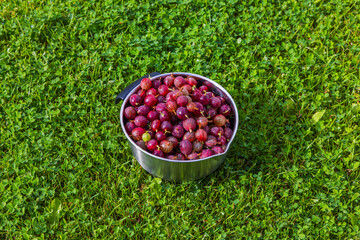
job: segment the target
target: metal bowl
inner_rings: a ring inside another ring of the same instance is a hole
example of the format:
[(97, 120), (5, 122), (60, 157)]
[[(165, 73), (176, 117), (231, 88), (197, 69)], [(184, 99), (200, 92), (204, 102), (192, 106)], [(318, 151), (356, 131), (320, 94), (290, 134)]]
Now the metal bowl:
[[(134, 82), (123, 90), (116, 98), (115, 102), (118, 103), (122, 99), (124, 100), (120, 111), (120, 120), (121, 126), (130, 144), (133, 155), (140, 165), (149, 173), (157, 177), (178, 182), (200, 179), (208, 175), (217, 169), (224, 161), (237, 131), (238, 125), (238, 113), (236, 105), (230, 94), (222, 87), (219, 84), (212, 80), (203, 76), (195, 74), (182, 72), (176, 72), (174, 73), (167, 73), (163, 74), (157, 73), (152, 73), (141, 78)], [(216, 95), (224, 97), (228, 105), (232, 108), (233, 113), (233, 118), (230, 122), (233, 130), (233, 135), (229, 141), (226, 149), (224, 153), (201, 159), (193, 160), (174, 160), (158, 157), (140, 148), (126, 132), (123, 114), (125, 107), (128, 105), (129, 97), (138, 90), (141, 80), (146, 77), (151, 77), (152, 80), (165, 77), (172, 74), (175, 76), (192, 76), (199, 82), (205, 83)]]

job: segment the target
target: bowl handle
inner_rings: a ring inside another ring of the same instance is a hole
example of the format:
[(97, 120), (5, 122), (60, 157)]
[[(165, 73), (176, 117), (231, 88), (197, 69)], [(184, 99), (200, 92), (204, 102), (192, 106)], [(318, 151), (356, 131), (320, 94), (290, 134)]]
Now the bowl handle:
[(129, 85), (117, 95), (115, 100), (115, 104), (117, 104), (121, 99), (124, 100), (129, 93), (130, 92), (137, 86), (140, 84), (141, 80), (147, 77), (154, 77), (161, 74), (162, 73), (155, 72), (153, 72), (148, 75), (146, 75), (140, 78)]

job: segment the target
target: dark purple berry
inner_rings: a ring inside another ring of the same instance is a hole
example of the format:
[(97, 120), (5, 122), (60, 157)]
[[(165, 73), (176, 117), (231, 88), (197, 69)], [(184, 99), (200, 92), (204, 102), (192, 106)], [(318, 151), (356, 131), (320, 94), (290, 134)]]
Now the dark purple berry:
[(188, 84), (191, 86), (196, 86), (197, 84), (197, 83), (196, 79), (192, 77), (187, 77), (189, 78), (186, 78), (187, 85)]
[(179, 120), (175, 113), (170, 113), (170, 119), (172, 123), (176, 124), (178, 121)]
[(203, 95), (199, 98), (199, 102), (203, 105), (205, 106), (209, 104), (210, 103), (211, 95), (208, 91), (207, 93)]
[(212, 97), (210, 100), (210, 106), (213, 108), (217, 108), (221, 106), (221, 101), (219, 97)]
[(131, 94), (129, 101), (131, 105), (135, 107), (135, 106), (139, 106), (142, 102), (142, 98), (138, 95), (137, 94), (133, 94), (132, 96)]
[(170, 121), (171, 119), (170, 120), (171, 116), (170, 113), (166, 111), (162, 111), (161, 113), (160, 111), (159, 118), (161, 122), (166, 121)]
[(181, 153), (184, 153), (182, 154), (187, 155), (191, 153), (192, 151), (192, 145), (190, 141), (188, 140), (182, 140), (180, 143), (180, 149)]
[(156, 97), (153, 95), (147, 95), (144, 100), (144, 104), (148, 106), (148, 107), (152, 107), (156, 105), (157, 101)]
[(198, 102), (196, 101), (200, 101), (199, 100), (202, 95), (201, 91), (197, 89), (195, 89), (192, 94), (192, 97), (193, 101)]
[(172, 136), (170, 136), (165, 139), (173, 143), (173, 147), (176, 148), (177, 147), (179, 143), (176, 137)]
[(124, 114), (125, 118), (129, 119), (130, 120), (135, 118), (136, 116), (136, 110), (133, 108), (135, 107), (129, 106), (126, 109), (125, 107)]
[(229, 138), (230, 140), (233, 134), (233, 132), (230, 128), (226, 127), (224, 130), (224, 134), (225, 138), (229, 140)]
[(149, 107), (145, 105), (141, 105), (137, 110), (137, 114), (140, 115), (146, 116), (149, 112), (150, 111)]
[(172, 133), (172, 135), (177, 138), (182, 138), (184, 134), (184, 132), (185, 132), (183, 127), (181, 125), (177, 125), (173, 128)]
[(181, 153), (179, 153), (176, 155), (177, 159), (178, 160), (185, 160), (185, 156)]
[(219, 113), (225, 116), (226, 117), (230, 115), (231, 111), (231, 109), (229, 105), (225, 104), (223, 105), (221, 105), (219, 109)]
[(196, 132), (186, 132), (183, 137), (183, 140), (189, 140), (190, 142), (194, 142), (196, 140), (195, 133)]
[(200, 103), (199, 102), (195, 102), (196, 108), (196, 109), (193, 113), (196, 115), (203, 115), (203, 114), (205, 110), (204, 106)]
[(213, 119), (216, 115), (217, 113), (215, 109), (210, 108), (210, 110), (209, 108), (206, 112), (206, 117), (210, 119)]
[(200, 157), (200, 158), (204, 158), (212, 156), (213, 154), (212, 150), (208, 149), (206, 149), (202, 151)]
[(157, 99), (157, 102), (160, 103), (164, 103), (166, 100), (165, 96), (159, 95)]
[(215, 127), (217, 126), (213, 127), (210, 129), (210, 134), (216, 137), (220, 136), (224, 134), (224, 130), (220, 127)]
[(185, 119), (189, 118), (189, 113), (187, 109), (188, 108), (183, 107), (179, 107), (176, 111), (176, 116), (181, 120), (187, 120)]
[(158, 93), (163, 96), (167, 96), (166, 95), (169, 91), (169, 90), (168, 86), (164, 85), (161, 85), (158, 89)]
[(136, 125), (132, 122), (127, 122), (125, 126), (125, 129), (128, 134), (131, 134), (132, 130), (136, 128)]
[(150, 125), (151, 130), (156, 132), (160, 129), (161, 123), (162, 122), (158, 119), (156, 119), (152, 121)]
[(188, 104), (188, 100), (187, 97), (182, 95), (183, 96), (179, 96), (176, 101), (177, 105), (184, 107)]
[(191, 118), (189, 118), (183, 121), (183, 126), (186, 131), (190, 131), (190, 132), (195, 130), (196, 128), (196, 123), (195, 119)]
[(219, 154), (224, 152), (224, 151), (220, 146), (216, 146), (212, 148), (212, 150), (214, 153), (215, 154)]
[(159, 103), (158, 105), (157, 103), (156, 110), (156, 111), (160, 113), (160, 112), (165, 111), (166, 111), (166, 104), (164, 103)]
[(159, 118), (159, 113), (157, 111), (153, 110), (151, 110), (147, 115), (147, 117), (149, 121), (153, 121)]
[(218, 142), (222, 145), (226, 144), (226, 137), (224, 136), (219, 136), (218, 138)]
[(208, 91), (208, 87), (204, 85), (203, 85), (199, 87), (200, 92), (202, 93), (206, 93)]
[(164, 84), (168, 86), (169, 87), (173, 86), (174, 82), (174, 77), (170, 75), (170, 76), (165, 77), (164, 82)]
[(173, 90), (172, 92), (169, 92), (166, 96), (166, 101), (176, 100), (176, 94)]
[(144, 98), (146, 95), (146, 90), (141, 89), (136, 93), (142, 98), (140, 99), (144, 99)]
[(185, 83), (186, 85), (186, 83), (185, 79), (181, 76), (177, 76), (174, 80), (174, 83), (177, 88), (179, 88), (183, 86)]
[(218, 98), (221, 100), (221, 105), (225, 104), (226, 102), (225, 98), (221, 97)]
[(210, 135), (205, 143), (206, 146), (211, 148), (212, 147), (216, 146), (217, 144), (217, 140), (214, 136)]
[(146, 126), (147, 122), (147, 118), (143, 116), (140, 115), (136, 117), (135, 118), (134, 122), (136, 126), (141, 127), (142, 127), (142, 128)]
[(159, 157), (164, 158), (164, 153), (160, 150), (157, 149), (153, 151), (153, 154)]
[(135, 143), (141, 148), (145, 150), (146, 150), (146, 146), (144, 141), (142, 140), (140, 140)]
[(194, 141), (193, 144), (193, 150), (196, 152), (201, 152), (203, 148), (203, 143), (202, 143), (198, 141)]
[(173, 129), (173, 125), (168, 121), (163, 121), (161, 124), (161, 130), (166, 133), (168, 133), (172, 131)]
[(190, 85), (186, 84), (181, 87), (181, 91), (184, 96), (188, 96), (190, 92), (191, 94), (192, 90), (192, 87)]
[(147, 130), (146, 132), (150, 134), (151, 139), (155, 138), (155, 132), (151, 130)]
[(166, 135), (163, 133), (165, 132), (159, 131), (157, 133), (156, 131), (155, 138), (158, 142), (160, 142), (166, 139)]
[(209, 135), (210, 133), (210, 129), (208, 125), (204, 127), (203, 126), (204, 131)]
[(159, 80), (154, 80), (153, 83), (153, 88), (158, 89), (161, 84), (161, 81)]
[(150, 88), (150, 89), (146, 91), (146, 97), (148, 95), (152, 95), (156, 96), (157, 94), (157, 92), (155, 88)]

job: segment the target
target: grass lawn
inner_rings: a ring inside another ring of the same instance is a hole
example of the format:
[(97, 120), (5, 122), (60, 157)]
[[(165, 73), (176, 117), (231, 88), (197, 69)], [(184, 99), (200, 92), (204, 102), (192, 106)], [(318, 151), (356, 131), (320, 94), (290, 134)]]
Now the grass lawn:
[[(189, 1), (138, 1), (132, 0), (46, 1), (31, 0), (27, 1), (0, 1), (0, 239), (189, 239), (236, 239), (248, 237), (254, 239), (360, 239), (360, 136), (360, 3), (356, 1), (275, 1)], [(152, 177), (134, 160), (118, 119), (120, 106), (114, 104), (115, 95), (137, 78), (154, 71), (163, 73), (181, 71), (200, 74), (215, 80), (227, 89), (237, 103), (240, 121), (236, 138), (226, 161), (217, 172), (202, 180), (177, 184)]]

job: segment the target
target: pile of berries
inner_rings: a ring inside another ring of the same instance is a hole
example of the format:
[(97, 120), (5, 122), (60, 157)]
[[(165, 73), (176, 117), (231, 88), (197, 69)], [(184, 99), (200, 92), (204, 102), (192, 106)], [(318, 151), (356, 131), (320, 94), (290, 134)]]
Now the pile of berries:
[(159, 157), (175, 160), (192, 160), (199, 159), (222, 153), (225, 151), (227, 143), (231, 138), (233, 134), (229, 120), (232, 116), (231, 108), (222, 96), (216, 96), (209, 88), (211, 83), (208, 82), (200, 83), (194, 78), (190, 76), (185, 77), (169, 75), (162, 79), (153, 79), (145, 78), (141, 81), (140, 88), (136, 93), (131, 95), (129, 99), (129, 104), (124, 111), (124, 116), (127, 120), (125, 127), (126, 131), (138, 145), (145, 150)]

